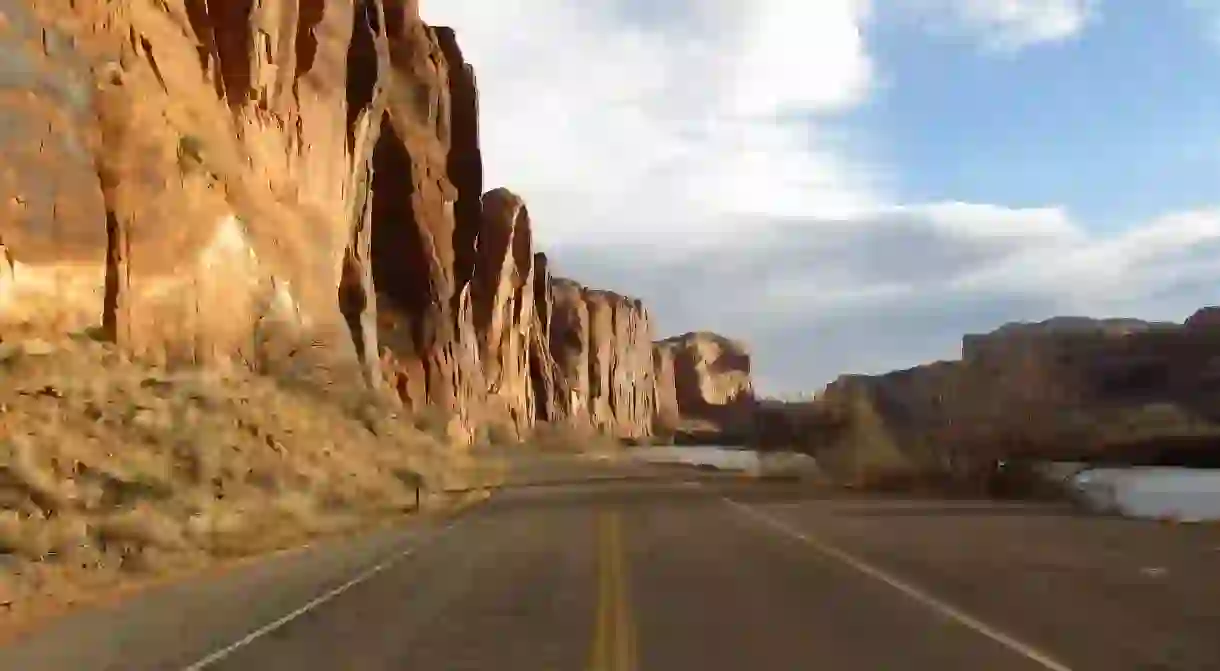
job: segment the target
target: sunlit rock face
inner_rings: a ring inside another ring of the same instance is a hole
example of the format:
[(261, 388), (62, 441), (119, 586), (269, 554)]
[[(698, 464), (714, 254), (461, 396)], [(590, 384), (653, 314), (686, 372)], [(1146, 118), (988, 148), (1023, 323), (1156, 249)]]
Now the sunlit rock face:
[(638, 300), (550, 277), (545, 256), (536, 251), (526, 199), (502, 187), (485, 191), (480, 144), (477, 82), (452, 30), (425, 25), (414, 0), (130, 0), (19, 0), (6, 4), (1, 38), (7, 87), (0, 97), (0, 150), (6, 158), (0, 188), (0, 339), (15, 334), (88, 332), (114, 341), (133, 354), (173, 365), (233, 366), (316, 378), (320, 384), (373, 386), (391, 392), (409, 407), (439, 406), (452, 417), (456, 435), (469, 439), (475, 425), (495, 418), (522, 434), (539, 421), (574, 421), (629, 439), (652, 434), (658, 400), (651, 319)]

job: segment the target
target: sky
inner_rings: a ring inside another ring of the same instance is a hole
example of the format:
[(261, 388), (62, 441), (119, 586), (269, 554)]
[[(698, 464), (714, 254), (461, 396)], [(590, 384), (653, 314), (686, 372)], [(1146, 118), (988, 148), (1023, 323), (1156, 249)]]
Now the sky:
[(1059, 315), (1180, 320), (1220, 298), (1220, 0), (503, 0), (421, 0), (426, 22), (453, 27), (479, 81), (482, 143), (488, 186), (507, 186), (527, 199), (536, 240), (557, 273), (644, 299), (661, 337), (693, 330), (714, 330), (749, 343), (757, 388), (766, 395), (814, 391), (843, 373), (877, 373), (959, 356), (961, 335)]

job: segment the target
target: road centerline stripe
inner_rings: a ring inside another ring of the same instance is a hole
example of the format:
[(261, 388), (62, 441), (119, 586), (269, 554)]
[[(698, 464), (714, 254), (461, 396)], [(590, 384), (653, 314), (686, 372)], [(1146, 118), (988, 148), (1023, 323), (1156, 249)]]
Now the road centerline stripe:
[(606, 558), (608, 550), (608, 530), (606, 513), (602, 512), (595, 519), (595, 555), (597, 591), (597, 600), (595, 605), (594, 638), (591, 652), (590, 671), (609, 671), (609, 647), (612, 634), (613, 622), (611, 611), (612, 589), (609, 566)]
[(813, 535), (799, 530), (784, 522), (753, 507), (722, 496), (723, 501), (742, 514), (786, 536), (798, 540), (817, 551), (895, 589), (939, 614), (997, 643), (1011, 651), (1051, 671), (1073, 671), (1070, 667), (1047, 654), (983, 622), (977, 618), (915, 586)]
[(629, 582), (621, 513), (615, 512), (611, 519), (611, 527), (613, 543), (612, 556), (615, 570), (614, 593), (615, 591), (617, 646), (616, 652), (617, 671), (634, 671), (636, 666), (635, 653), (635, 631), (631, 601), (629, 597)]
[(591, 671), (634, 671), (636, 667), (635, 632), (633, 616), (628, 595), (629, 587), (622, 529), (621, 512), (612, 510), (599, 513), (596, 522), (596, 547), (595, 554), (598, 588), (593, 642), (590, 665)]

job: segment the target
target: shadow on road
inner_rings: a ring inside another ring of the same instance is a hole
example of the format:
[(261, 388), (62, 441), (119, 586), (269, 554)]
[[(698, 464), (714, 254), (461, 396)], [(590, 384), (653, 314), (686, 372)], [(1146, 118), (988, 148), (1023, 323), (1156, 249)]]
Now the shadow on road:
[(1097, 517), (1084, 511), (1061, 504), (1038, 504), (1008, 505), (1001, 501), (981, 501), (975, 504), (963, 505), (930, 505), (926, 504), (904, 505), (887, 505), (883, 503), (855, 510), (849, 509), (836, 511), (836, 515), (851, 517), (878, 518), (894, 518), (909, 517), (913, 518), (950, 517), (960, 518), (973, 517), (1021, 517), (1025, 518), (1038, 517)]

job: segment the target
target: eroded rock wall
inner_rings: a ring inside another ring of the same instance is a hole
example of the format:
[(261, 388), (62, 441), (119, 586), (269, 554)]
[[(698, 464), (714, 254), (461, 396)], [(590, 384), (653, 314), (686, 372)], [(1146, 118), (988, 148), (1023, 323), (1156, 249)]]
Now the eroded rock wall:
[(8, 166), (0, 175), (0, 339), (18, 333), (91, 331), (142, 357), (173, 364), (231, 365), (388, 389), (413, 408), (438, 406), (452, 416), (452, 430), (468, 439), (474, 424), (497, 418), (522, 433), (539, 420), (577, 421), (626, 438), (651, 434), (656, 399), (650, 317), (639, 301), (550, 278), (545, 256), (534, 251), (532, 226), (524, 200), (503, 188), (484, 193), (476, 77), (451, 30), (424, 24), (416, 0), (131, 0), (25, 0), (5, 4), (4, 51), (8, 89), (0, 99), (0, 146)]
[(458, 265), (458, 242), (482, 227), (482, 214), (477, 202), (481, 195), (481, 169), (470, 168), (479, 161), (469, 156), (471, 138), (461, 138), (457, 121), (473, 115), (471, 93), (462, 89), (473, 82), (456, 48), (443, 32), (425, 25), (413, 8), (404, 6), (386, 22), (392, 72), (381, 136), (373, 155), (372, 255), (374, 280), (378, 295), (379, 329), (384, 367), (400, 397), (411, 407), (437, 406), (456, 417), (460, 426), (469, 425), (471, 402), (485, 391), (472, 294), (473, 245), (463, 254), (464, 267)]
[(556, 420), (578, 424), (589, 423), (591, 395), (590, 354), (591, 348), (589, 307), (585, 300), (585, 288), (578, 283), (568, 279), (555, 277), (551, 286), (553, 306), (550, 341), (550, 349), (556, 365), (555, 397), (556, 401)]
[(536, 268), (528, 211), (519, 197), (504, 188), (485, 193), (482, 202), (483, 223), (477, 238), (473, 293), (473, 319), (480, 346), (479, 354), (490, 399), (520, 433), (529, 429), (541, 412), (532, 371), (539, 369), (530, 362), (533, 356), (548, 357), (549, 353), (535, 349), (535, 331), (545, 330), (539, 306), (545, 311), (545, 296), (536, 296), (535, 273), (546, 272), (545, 265)]
[[(643, 438), (653, 435), (653, 419), (655, 411), (655, 382), (652, 361), (653, 325), (649, 313), (639, 300), (608, 292), (603, 297), (611, 304), (612, 328), (603, 338), (609, 343), (610, 361), (610, 382), (607, 390), (610, 425), (598, 424), (607, 427), (608, 432), (626, 438)], [(595, 332), (594, 339), (599, 339), (600, 334)]]
[(553, 284), (547, 256), (540, 252), (534, 254), (533, 293), (535, 324), (528, 333), (528, 373), (534, 399), (534, 412), (536, 421), (549, 422), (559, 417), (561, 405), (558, 395), (562, 378), (557, 361), (551, 349), (552, 343), (554, 304)]
[[(553, 288), (545, 256), (534, 251), (532, 224), (525, 200), (503, 187), (484, 193), (478, 134), (478, 98), (474, 71), (464, 60), (452, 30), (428, 27), (410, 13), (399, 23), (388, 21), (388, 45), (399, 91), (391, 89), (382, 134), (373, 157), (372, 264), (379, 298), (381, 359), (402, 399), (413, 407), (440, 406), (467, 430), (483, 422), (506, 423), (522, 436), (537, 422), (566, 417), (623, 436), (647, 435), (651, 424), (638, 416), (651, 412), (651, 376), (620, 377), (638, 367), (638, 342), (651, 331), (634, 321), (643, 308), (623, 311), (620, 301), (585, 300), (596, 293), (579, 288), (584, 315), (572, 313), (566, 294)], [(588, 338), (595, 354), (582, 356), (563, 344), (555, 354), (554, 343)]]
[(556, 364), (556, 418), (571, 423), (588, 424), (601, 431), (625, 439), (642, 438), (653, 435), (653, 417), (656, 397), (652, 359), (652, 323), (648, 313), (640, 301), (608, 291), (590, 289), (566, 278), (555, 278), (552, 289), (554, 305), (550, 348)]
[[(346, 65), (356, 29), (369, 44), (386, 42), (365, 19), (370, 3), (302, 1), (209, 3), (198, 0), (107, 2), (100, 0), (7, 2), (7, 34), (0, 40), (11, 78), (5, 101), (0, 104), (1, 150), (9, 166), (0, 184), (8, 208), (0, 222), (7, 267), (0, 281), (0, 332), (101, 329), (127, 349), (148, 358), (173, 363), (232, 363), (262, 368), (298, 366), (337, 377), (356, 370), (357, 354), (338, 303), (346, 256), (360, 257), (367, 160), (376, 135), (380, 101), (373, 94), (353, 97)], [(377, 72), (376, 49), (367, 59)], [(359, 267), (348, 274), (358, 283)]]

